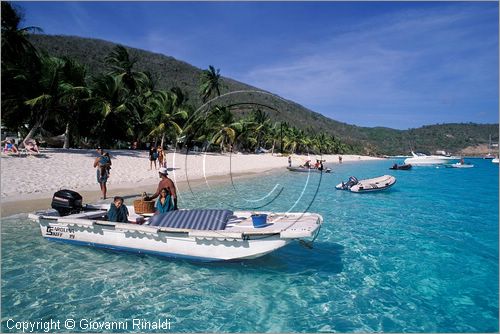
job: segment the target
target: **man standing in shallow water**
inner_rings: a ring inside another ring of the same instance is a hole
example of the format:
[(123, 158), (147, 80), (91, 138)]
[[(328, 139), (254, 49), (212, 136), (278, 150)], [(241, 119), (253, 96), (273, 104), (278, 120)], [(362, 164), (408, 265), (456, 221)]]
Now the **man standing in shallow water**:
[(176, 188), (172, 180), (167, 176), (168, 174), (167, 168), (163, 167), (159, 169), (159, 175), (161, 179), (161, 180), (158, 185), (158, 187), (156, 191), (152, 196), (147, 199), (152, 200), (159, 196), (160, 193), (163, 188), (167, 188), (170, 193), (170, 195), (174, 202), (174, 210), (178, 210), (177, 203), (177, 199)]

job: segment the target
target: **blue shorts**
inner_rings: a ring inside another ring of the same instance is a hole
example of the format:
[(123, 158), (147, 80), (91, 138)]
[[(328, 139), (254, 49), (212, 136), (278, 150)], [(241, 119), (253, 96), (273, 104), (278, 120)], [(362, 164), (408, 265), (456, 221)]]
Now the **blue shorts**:
[(104, 183), (106, 183), (108, 178), (108, 173), (106, 172), (102, 175), (101, 176), (100, 171), (98, 168), (96, 172), (97, 181), (99, 184)]

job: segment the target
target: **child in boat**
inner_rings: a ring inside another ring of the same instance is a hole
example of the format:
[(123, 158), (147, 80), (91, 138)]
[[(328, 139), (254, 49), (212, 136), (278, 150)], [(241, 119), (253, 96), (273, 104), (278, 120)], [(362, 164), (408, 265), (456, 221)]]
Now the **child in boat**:
[(174, 207), (170, 193), (170, 192), (167, 188), (163, 188), (162, 190), (161, 188), (160, 194), (155, 204), (155, 214), (165, 213), (173, 210), (175, 208)]
[(110, 206), (110, 207), (108, 211), (108, 220), (112, 222), (120, 222), (127, 223), (128, 221), (128, 217), (129, 213), (127, 208), (123, 203), (123, 198), (118, 196), (114, 196), (114, 201)]

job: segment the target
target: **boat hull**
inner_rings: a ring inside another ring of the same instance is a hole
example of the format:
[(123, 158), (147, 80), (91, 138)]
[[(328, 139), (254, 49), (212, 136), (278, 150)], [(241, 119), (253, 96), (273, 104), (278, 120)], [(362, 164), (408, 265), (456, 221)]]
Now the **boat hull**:
[(444, 156), (432, 155), (418, 155), (413, 152), (412, 153), (412, 157), (405, 159), (404, 162), (405, 165), (410, 164), (414, 166), (428, 166), (444, 164), (449, 163), (454, 160), (454, 161), (458, 160), (457, 158)]
[(143, 229), (134, 231), (129, 228), (128, 224), (115, 223), (114, 225), (100, 225), (84, 226), (72, 223), (63, 223), (43, 218), (39, 220), (42, 235), (49, 240), (108, 249), (112, 250), (154, 255), (175, 258), (190, 259), (200, 261), (221, 261), (256, 258), (267, 254), (288, 244), (292, 239), (281, 239), (277, 236), (270, 236), (264, 240), (260, 239), (240, 239), (229, 236), (225, 237), (222, 233), (220, 238), (193, 237), (186, 233), (160, 232), (148, 231), (145, 225)]
[(319, 173), (323, 172), (326, 173), (330, 173), (332, 169), (328, 168), (327, 168), (322, 171), (315, 168), (309, 168), (291, 167), (287, 167), (288, 170), (294, 172), (311, 173), (309, 172), (315, 173)]
[(391, 188), (396, 182), (396, 178), (390, 175), (385, 175), (375, 178), (369, 179), (359, 180), (357, 184), (351, 186), (347, 189), (345, 188), (345, 184), (341, 183), (336, 186), (336, 189), (341, 190), (347, 190), (351, 192), (358, 193), (363, 193), (383, 191)]
[(64, 217), (44, 215), (30, 215), (31, 219), (39, 223), (42, 236), (49, 240), (93, 247), (173, 258), (179, 258), (206, 262), (251, 259), (261, 257), (286, 245), (293, 240), (305, 238), (312, 236), (319, 232), (319, 227), (322, 223), (321, 215), (314, 214), (269, 214), (269, 224), (262, 228), (256, 228), (251, 224), (251, 212), (239, 212), (231, 226), (223, 230), (192, 230), (125, 223), (109, 222), (101, 219), (106, 211), (92, 211), (88, 213), (83, 213)]
[(403, 165), (398, 165), (395, 167), (393, 166), (388, 169), (395, 170), (410, 170), (412, 167), (412, 165), (410, 164), (405, 165), (407, 164)]
[(446, 165), (446, 167), (455, 168), (472, 168), (475, 166), (472, 164), (464, 164), (456, 163), (454, 164)]

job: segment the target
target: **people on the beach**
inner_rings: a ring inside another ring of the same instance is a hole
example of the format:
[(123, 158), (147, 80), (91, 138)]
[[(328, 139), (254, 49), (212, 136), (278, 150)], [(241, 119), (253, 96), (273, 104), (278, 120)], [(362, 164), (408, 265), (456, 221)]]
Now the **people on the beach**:
[(288, 167), (291, 167), (292, 161), (291, 156), (289, 156), (288, 159)]
[(109, 176), (109, 169), (112, 163), (109, 154), (105, 156), (104, 150), (100, 146), (97, 150), (100, 156), (95, 159), (93, 167), (97, 168), (96, 175), (98, 184), (99, 183), (102, 194), (102, 199), (106, 199), (107, 188), (106, 184)]
[(10, 139), (6, 140), (3, 152), (8, 154), (10, 153), (19, 154), (19, 151), (17, 147), (14, 142)]
[(310, 161), (311, 160), (307, 160), (304, 165), (304, 167), (309, 168), (311, 168)]
[(160, 168), (161, 167), (167, 167), (165, 166), (164, 165), (164, 151), (162, 147), (160, 145), (157, 149), (158, 163)]
[(173, 210), (177, 210), (178, 209), (177, 204), (177, 197), (176, 188), (173, 182), (169, 177), (168, 179), (168, 172), (166, 168), (162, 167), (159, 170), (159, 176), (161, 180), (158, 185), (158, 187), (155, 193), (150, 197), (146, 198), (146, 200), (152, 200), (159, 196), (162, 190), (162, 189), (166, 188), (168, 191), (174, 204), (173, 209)]
[(152, 166), (154, 162), (155, 170), (157, 169), (157, 165), (156, 161), (158, 157), (158, 153), (156, 147), (153, 145), (152, 144), (149, 151), (150, 169), (151, 170), (152, 170)]
[(127, 207), (122, 203), (124, 202), (123, 198), (119, 196), (115, 196), (114, 199), (113, 203), (110, 204), (110, 207), (107, 214), (108, 214), (108, 221), (115, 222), (120, 222), (127, 223), (128, 221), (128, 217), (129, 213)]
[(174, 208), (173, 201), (172, 203), (172, 198), (168, 189), (164, 188), (160, 190), (160, 194), (155, 204), (155, 214), (165, 213), (173, 210)]
[(28, 154), (39, 154), (40, 152), (36, 140), (31, 139), (27, 139), (29, 140), (24, 141), (24, 145)]
[(339, 164), (342, 164), (342, 156), (340, 155), (338, 156)]

